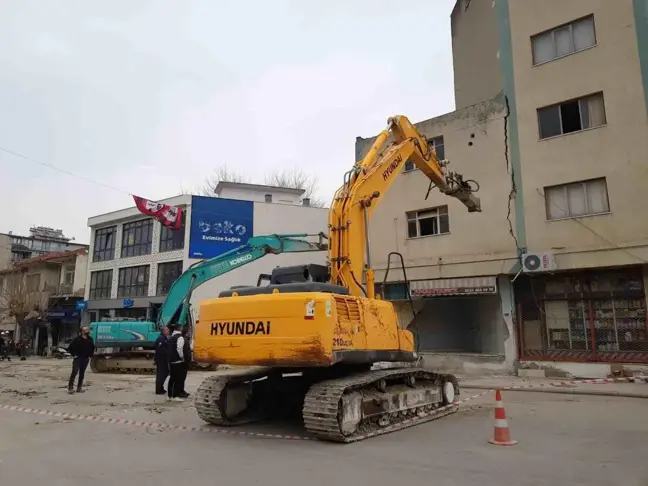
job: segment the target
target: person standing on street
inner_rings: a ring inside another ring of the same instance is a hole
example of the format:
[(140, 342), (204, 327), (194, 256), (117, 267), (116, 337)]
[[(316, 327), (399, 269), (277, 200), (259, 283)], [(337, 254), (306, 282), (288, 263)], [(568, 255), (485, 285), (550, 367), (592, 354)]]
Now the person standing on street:
[(169, 400), (182, 401), (182, 393), (184, 386), (184, 370), (185, 366), (184, 359), (184, 339), (178, 325), (173, 327), (173, 331), (168, 341), (169, 359), (169, 378), (167, 394)]
[(68, 394), (74, 394), (74, 383), (77, 373), (79, 377), (76, 392), (83, 393), (83, 383), (85, 372), (91, 358), (93, 357), (95, 349), (94, 341), (90, 336), (90, 330), (88, 326), (82, 326), (80, 335), (75, 338), (70, 345), (68, 351), (73, 356), (72, 371), (68, 385)]
[(156, 340), (155, 345), (155, 354), (154, 359), (156, 366), (156, 395), (162, 395), (166, 394), (166, 390), (164, 388), (164, 384), (169, 374), (169, 358), (168, 341), (169, 331), (168, 327), (163, 327), (160, 334)]
[(192, 360), (192, 354), (190, 338), (189, 333), (189, 326), (184, 326), (181, 331), (182, 336), (184, 341), (183, 348), (184, 367), (183, 371), (182, 386), (179, 396), (182, 398), (187, 398), (191, 395), (185, 391), (185, 385), (189, 367)]

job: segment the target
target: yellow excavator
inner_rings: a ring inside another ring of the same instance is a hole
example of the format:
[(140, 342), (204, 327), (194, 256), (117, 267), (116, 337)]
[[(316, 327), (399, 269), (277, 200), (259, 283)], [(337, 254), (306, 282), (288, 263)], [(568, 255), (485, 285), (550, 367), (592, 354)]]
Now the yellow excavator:
[[(395, 116), (388, 119), (388, 127), (379, 134), (367, 154), (345, 175), (344, 183), (335, 194), (329, 213), (328, 265), (308, 265), (274, 269), (266, 286), (233, 288), (201, 303), (194, 336), (194, 358), (198, 363), (224, 364), (236, 367), (204, 380), (194, 398), (199, 418), (214, 425), (229, 426), (264, 420), (275, 415), (301, 413), (305, 429), (315, 438), (339, 442), (352, 442), (403, 428), (451, 413), (459, 390), (456, 377), (415, 367), (418, 357), (413, 333), (399, 328), (397, 314), (392, 304), (376, 295), (371, 259), (368, 226), (372, 212), (407, 161), (411, 161), (441, 192), (462, 202), (471, 213), (481, 211), (480, 201), (474, 194), (476, 188), (458, 173), (448, 171), (447, 162), (438, 160), (434, 149), (405, 116)], [(376, 362), (391, 362), (391, 369), (373, 369)], [(391, 134), (393, 141), (385, 147)]]

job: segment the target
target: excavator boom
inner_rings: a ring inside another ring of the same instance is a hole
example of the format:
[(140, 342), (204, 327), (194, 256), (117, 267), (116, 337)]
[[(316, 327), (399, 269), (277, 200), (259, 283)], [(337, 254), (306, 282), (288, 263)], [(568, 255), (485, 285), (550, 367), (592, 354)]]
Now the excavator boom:
[[(356, 163), (345, 179), (345, 183), (336, 193), (329, 215), (329, 259), (331, 263), (331, 281), (350, 289), (352, 295), (374, 297), (373, 275), (368, 236), (369, 219), (378, 202), (401, 172), (405, 162), (409, 160), (427, 176), (431, 183), (443, 193), (457, 199), (465, 205), (469, 212), (481, 212), (480, 200), (474, 194), (474, 190), (461, 174), (447, 170), (447, 163), (438, 160), (434, 149), (405, 116), (399, 115), (388, 119), (388, 128), (379, 134), (363, 159)], [(383, 150), (391, 133), (394, 142)], [(366, 290), (362, 283), (364, 279), (366, 283)]]

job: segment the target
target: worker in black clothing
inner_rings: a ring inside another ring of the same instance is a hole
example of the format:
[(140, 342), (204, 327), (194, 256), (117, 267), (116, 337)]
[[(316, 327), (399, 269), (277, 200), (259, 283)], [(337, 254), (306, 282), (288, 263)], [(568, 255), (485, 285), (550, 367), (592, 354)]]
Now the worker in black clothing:
[(161, 395), (165, 394), (164, 384), (169, 374), (169, 362), (168, 341), (169, 331), (168, 327), (163, 327), (160, 334), (156, 340), (155, 345), (155, 354), (154, 359), (156, 366), (156, 394)]
[(93, 357), (95, 349), (94, 341), (90, 336), (90, 330), (88, 326), (82, 326), (80, 335), (75, 338), (69, 346), (68, 351), (73, 357), (72, 371), (68, 385), (68, 393), (74, 394), (74, 383), (77, 373), (79, 377), (76, 391), (83, 394), (83, 383), (85, 372), (91, 358)]
[(11, 361), (11, 359), (8, 353), (8, 344), (7, 346), (4, 339), (0, 334), (0, 361), (4, 361), (6, 359), (7, 361)]
[(189, 367), (192, 360), (192, 356), (191, 343), (189, 333), (189, 326), (184, 326), (181, 331), (182, 336), (184, 341), (183, 346), (183, 351), (184, 365), (182, 383), (182, 388), (178, 395), (182, 398), (187, 398), (191, 395), (185, 391), (185, 385)]
[(184, 370), (185, 366), (184, 357), (184, 341), (180, 328), (182, 327), (177, 325), (173, 327), (171, 336), (168, 341), (169, 359), (169, 378), (167, 394), (169, 400), (179, 401), (183, 401), (182, 393), (184, 386)]

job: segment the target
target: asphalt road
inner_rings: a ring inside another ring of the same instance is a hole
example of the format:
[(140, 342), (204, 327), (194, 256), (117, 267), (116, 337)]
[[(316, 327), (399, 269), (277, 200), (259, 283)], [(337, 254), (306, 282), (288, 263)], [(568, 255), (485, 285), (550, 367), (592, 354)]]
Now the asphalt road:
[[(427, 424), (349, 445), (162, 429), (153, 427), (71, 420), (0, 409), (0, 485), (36, 486), (117, 485), (124, 486), (147, 485), (166, 486), (211, 484), (281, 486), (347, 484), (379, 486), (412, 484), (453, 485), (609, 485), (648, 486), (648, 462), (645, 457), (648, 440), (648, 424), (645, 419), (648, 401), (639, 399), (505, 392), (504, 399), (513, 438), (520, 442), (515, 447), (500, 447), (487, 444), (493, 433), (493, 395), (487, 395), (458, 413)], [(60, 385), (67, 370), (33, 366), (0, 369), (0, 403), (36, 407), (60, 412), (81, 413), (178, 424), (201, 425), (190, 403), (168, 405), (150, 393), (150, 377), (89, 376), (92, 383), (86, 394), (69, 397)], [(277, 423), (260, 426), (249, 426), (244, 430), (294, 434), (299, 425)], [(201, 381), (198, 373), (190, 379), (189, 392)]]

